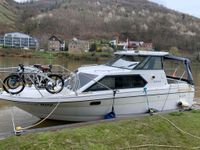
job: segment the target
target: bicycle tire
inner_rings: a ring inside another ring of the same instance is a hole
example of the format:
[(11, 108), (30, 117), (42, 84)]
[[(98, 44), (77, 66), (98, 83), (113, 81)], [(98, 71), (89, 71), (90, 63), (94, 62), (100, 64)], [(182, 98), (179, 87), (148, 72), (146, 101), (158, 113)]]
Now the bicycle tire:
[[(48, 77), (54, 80), (56, 80), (56, 83), (56, 84), (59, 84), (60, 88), (56, 90), (54, 90), (54, 89), (56, 85), (54, 87), (53, 85), (53, 89), (52, 90), (52, 86), (50, 86), (49, 87), (48, 82), (47, 80), (45, 88), (49, 93), (54, 94), (58, 93), (62, 91), (64, 87), (64, 81), (60, 75), (55, 74), (51, 74), (49, 75), (48, 76)], [(57, 82), (58, 80), (60, 82), (58, 83)]]
[[(25, 86), (25, 81), (19, 76), (14, 74), (13, 76), (13, 74), (8, 76), (4, 79), (3, 84), (3, 89), (8, 93), (14, 95), (14, 94), (18, 94), (24, 90)], [(18, 89), (16, 88), (20, 88), (16, 91), (11, 91), (16, 89)], [(10, 84), (18, 84), (16, 85), (15, 86), (15, 87), (12, 85)], [(11, 83), (12, 80), (14, 83)]]

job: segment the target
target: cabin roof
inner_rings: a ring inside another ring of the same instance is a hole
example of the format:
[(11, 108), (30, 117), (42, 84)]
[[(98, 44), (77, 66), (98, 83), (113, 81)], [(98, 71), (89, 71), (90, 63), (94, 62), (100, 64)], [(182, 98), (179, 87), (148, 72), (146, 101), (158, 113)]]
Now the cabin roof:
[(136, 55), (151, 56), (165, 56), (170, 54), (168, 52), (164, 52), (150, 51), (142, 51), (134, 50), (130, 50), (128, 51), (123, 51), (115, 52), (115, 55), (132, 55), (136, 56)]

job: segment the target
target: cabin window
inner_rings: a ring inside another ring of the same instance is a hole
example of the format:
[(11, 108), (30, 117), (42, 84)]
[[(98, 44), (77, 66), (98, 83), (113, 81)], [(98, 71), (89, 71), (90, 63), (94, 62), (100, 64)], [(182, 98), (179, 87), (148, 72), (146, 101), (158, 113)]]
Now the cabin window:
[[(167, 77), (169, 78), (173, 78), (181, 80), (186, 80), (188, 79), (188, 75), (186, 71), (185, 70), (185, 66), (182, 61), (173, 60), (165, 58), (163, 60), (163, 64), (164, 70), (166, 74)], [(168, 79), (168, 83), (170, 83), (174, 80)]]
[(140, 88), (144, 87), (147, 83), (140, 75), (118, 75), (116, 76), (107, 76), (102, 79), (97, 83), (96, 83), (86, 90), (85, 91), (85, 92), (92, 91), (100, 91), (114, 89), (123, 89), (136, 88)]
[(87, 84), (91, 81), (94, 80), (97, 76), (98, 75), (83, 73), (81, 72), (79, 73), (78, 74), (76, 70), (75, 73), (70, 75), (70, 77), (66, 80), (65, 81), (65, 86), (66, 86), (70, 89), (74, 91), (75, 91), (81, 88)]
[(96, 78), (97, 76), (98, 75), (84, 73), (80, 72), (78, 75), (79, 82), (80, 84), (79, 83), (79, 88), (83, 87), (85, 85)]
[(126, 69), (133, 69), (139, 62), (143, 61), (146, 57), (147, 56), (143, 56), (133, 55), (135, 56), (129, 55), (131, 56), (127, 55), (116, 55), (116, 56), (113, 60), (109, 61), (106, 65), (113, 67), (116, 67)]
[(151, 57), (150, 57), (146, 59), (137, 66), (136, 65), (136, 69), (145, 70), (158, 70), (162, 69), (162, 58), (160, 57), (153, 56)]
[(97, 83), (96, 83), (85, 91), (85, 92), (92, 91), (100, 91), (112, 89), (115, 89), (115, 79), (112, 77), (106, 77), (104, 78)]

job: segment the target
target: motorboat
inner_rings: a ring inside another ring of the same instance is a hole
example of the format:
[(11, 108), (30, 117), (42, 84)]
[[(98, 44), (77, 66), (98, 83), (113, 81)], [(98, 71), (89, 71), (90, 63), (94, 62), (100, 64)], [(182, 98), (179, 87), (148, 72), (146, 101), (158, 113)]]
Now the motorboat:
[(167, 52), (147, 51), (139, 51), (133, 50), (131, 51), (120, 51), (115, 53), (115, 57), (107, 63), (101, 65), (81, 66), (69, 75), (65, 81), (65, 85), (63, 89), (60, 93), (52, 94), (43, 89), (38, 90), (34, 87), (26, 86), (22, 92), (14, 95), (1, 91), (0, 98), (7, 101), (24, 110), (40, 118), (45, 118), (54, 109), (53, 113), (49, 116), (49, 119), (70, 121), (88, 121), (102, 119), (107, 115), (114, 112), (114, 117), (123, 117), (140, 114), (147, 113), (151, 110), (155, 110), (159, 112), (164, 111), (168, 111), (180, 109), (184, 107), (190, 108), (194, 102), (194, 86), (192, 74), (190, 66), (190, 60), (186, 58), (173, 56)]

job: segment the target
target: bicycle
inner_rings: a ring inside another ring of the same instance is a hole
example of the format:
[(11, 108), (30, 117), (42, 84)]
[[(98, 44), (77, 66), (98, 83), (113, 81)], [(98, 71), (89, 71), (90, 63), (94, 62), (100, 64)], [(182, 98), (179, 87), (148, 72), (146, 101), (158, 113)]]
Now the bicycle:
[(61, 92), (64, 86), (64, 80), (63, 80), (61, 75), (56, 74), (52, 74), (51, 69), (52, 69), (52, 65), (49, 65), (48, 67), (40, 65), (26, 66), (27, 67), (23, 67), (25, 66), (20, 64), (16, 72), (17, 73), (13, 73), (6, 77), (3, 82), (3, 88), (7, 93), (12, 94), (18, 94), (23, 91), (25, 87), (28, 84), (30, 86), (34, 85), (37, 89), (46, 89), (49, 93), (53, 94)]

